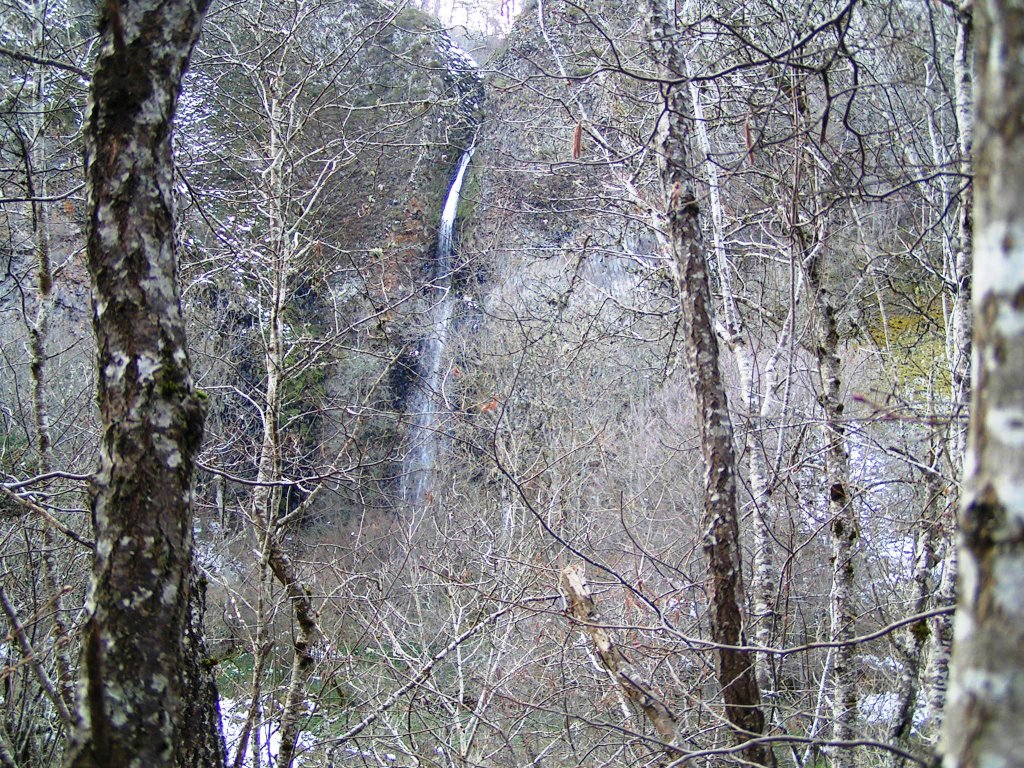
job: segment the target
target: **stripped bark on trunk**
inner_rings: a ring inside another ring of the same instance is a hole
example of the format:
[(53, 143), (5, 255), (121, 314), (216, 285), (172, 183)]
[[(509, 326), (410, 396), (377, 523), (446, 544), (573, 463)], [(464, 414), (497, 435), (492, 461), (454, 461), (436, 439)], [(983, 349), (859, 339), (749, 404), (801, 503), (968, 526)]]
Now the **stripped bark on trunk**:
[(601, 625), (601, 618), (583, 573), (575, 566), (569, 565), (561, 571), (560, 588), (566, 600), (568, 613), (579, 622), (591, 640), (600, 663), (630, 703), (638, 707), (652, 724), (666, 746), (665, 750), (671, 758), (678, 752), (671, 748), (676, 736), (676, 718), (666, 705), (634, 671), (626, 655), (617, 647), (608, 630)]

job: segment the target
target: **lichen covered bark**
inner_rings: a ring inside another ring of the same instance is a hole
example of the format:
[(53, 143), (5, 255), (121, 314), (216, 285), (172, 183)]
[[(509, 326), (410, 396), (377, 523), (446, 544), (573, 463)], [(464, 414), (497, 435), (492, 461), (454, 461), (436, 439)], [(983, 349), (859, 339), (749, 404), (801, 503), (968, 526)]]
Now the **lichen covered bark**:
[(204, 636), (204, 618), (206, 606), (206, 581), (194, 566), (190, 578), (190, 592), (188, 622), (184, 639), (185, 663), (181, 666), (182, 700), (178, 711), (177, 724), (188, 729), (187, 736), (175, 738), (174, 768), (221, 768), (226, 762), (226, 747), (220, 725), (221, 719), (215, 673), (216, 667), (210, 662)]
[[(717, 675), (725, 705), (725, 713), (739, 743), (763, 734), (765, 723), (755, 671), (754, 654), (739, 647), (744, 644), (742, 615), (743, 585), (737, 506), (736, 460), (732, 427), (714, 327), (707, 253), (687, 161), (686, 124), (690, 111), (684, 88), (666, 88), (665, 108), (659, 126), (659, 162), (665, 192), (669, 242), (682, 315), (688, 368), (697, 408), (696, 417), (705, 469), (704, 520), (704, 546), (710, 573), (710, 619), (712, 640), (720, 646), (717, 652)], [(647, 4), (651, 41), (663, 72), (670, 78), (678, 78), (685, 70), (679, 49), (674, 45), (675, 15), (668, 5), (652, 0)], [(743, 759), (766, 766), (774, 761), (770, 749), (756, 742), (742, 750)]]
[[(841, 389), (841, 364), (835, 308), (821, 275), (824, 250), (824, 231), (819, 231), (809, 243), (799, 231), (797, 235), (805, 266), (805, 282), (815, 314), (815, 353), (820, 380), (818, 399), (823, 415), (821, 426), (824, 449), (831, 552), (832, 582), (829, 599), (830, 641), (841, 644), (835, 649), (832, 659), (832, 702), (833, 740), (847, 743), (857, 738), (857, 671), (856, 648), (851, 642), (856, 629), (855, 586), (857, 543), (859, 536), (859, 522), (850, 488), (849, 459), (845, 442), (845, 420)], [(854, 752), (848, 748), (835, 751), (834, 762), (839, 768), (854, 768)]]
[(1024, 280), (1024, 58), (1024, 7), (1018, 2), (988, 0), (976, 6), (978, 87), (977, 94), (973, 311), (974, 315), (972, 405), (961, 512), (960, 581), (942, 751), (946, 766), (1014, 766), (1024, 759), (1024, 570)]
[(80, 707), (84, 725), (73, 742), (68, 763), (74, 766), (171, 766), (182, 746), (176, 740), (196, 737), (194, 725), (179, 722), (185, 665), (199, 662), (187, 653), (192, 545), (192, 489), (194, 461), (203, 433), (203, 403), (192, 382), (176, 280), (171, 131), (180, 85), (209, 0), (110, 0), (103, 10), (102, 48), (96, 62), (86, 134), (86, 171), (89, 197), (88, 256), (98, 354), (98, 400), (102, 421), (101, 464), (93, 495), (92, 512), (96, 546), (82, 661), (83, 676)]

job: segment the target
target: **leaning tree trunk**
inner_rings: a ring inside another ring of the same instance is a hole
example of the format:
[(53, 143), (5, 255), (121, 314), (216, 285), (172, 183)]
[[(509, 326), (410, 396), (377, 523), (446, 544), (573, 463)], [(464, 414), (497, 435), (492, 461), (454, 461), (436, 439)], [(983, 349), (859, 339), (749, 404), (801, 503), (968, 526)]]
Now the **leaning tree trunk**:
[[(685, 89), (669, 86), (659, 131), (661, 173), (666, 192), (668, 231), (681, 307), (689, 372), (696, 401), (701, 446), (705, 467), (704, 523), (704, 547), (711, 575), (710, 616), (712, 640), (718, 645), (717, 676), (724, 697), (726, 715), (740, 744), (763, 734), (765, 725), (755, 673), (754, 654), (741, 648), (744, 643), (741, 610), (743, 590), (737, 507), (736, 460), (728, 402), (719, 362), (719, 350), (713, 323), (707, 253), (699, 220), (699, 210), (688, 171), (685, 121), (690, 111)], [(666, 77), (677, 79), (684, 70), (679, 49), (673, 43), (674, 18), (670, 9), (656, 0), (649, 3), (651, 40)], [(743, 759), (763, 766), (772, 762), (772, 752), (761, 743), (752, 743), (742, 750)]]
[(102, 418), (101, 464), (91, 505), (96, 544), (82, 662), (84, 695), (80, 704), (85, 725), (73, 740), (69, 766), (170, 766), (187, 753), (193, 766), (223, 765), (214, 716), (202, 724), (181, 722), (184, 711), (194, 711), (197, 702), (186, 700), (201, 663), (189, 638), (192, 554), (192, 490), (194, 462), (202, 438), (204, 409), (191, 377), (176, 277), (171, 129), (182, 79), (209, 0), (109, 0), (104, 9), (102, 44), (91, 85), (91, 106), (86, 125), (86, 173), (89, 197), (88, 256), (98, 354), (98, 401)]
[(972, 400), (960, 525), (959, 592), (942, 749), (945, 766), (1021, 765), (1024, 760), (1024, 573), (1024, 345), (1024, 58), (1024, 8), (1019, 1), (986, 0), (975, 7), (978, 36), (974, 258), (973, 301), (974, 316)]

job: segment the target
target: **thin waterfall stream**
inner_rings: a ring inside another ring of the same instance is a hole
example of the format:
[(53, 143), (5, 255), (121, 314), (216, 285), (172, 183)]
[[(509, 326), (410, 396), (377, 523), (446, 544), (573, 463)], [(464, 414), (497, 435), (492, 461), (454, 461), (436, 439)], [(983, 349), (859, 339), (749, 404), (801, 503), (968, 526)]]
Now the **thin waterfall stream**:
[(475, 147), (471, 145), (463, 154), (445, 199), (438, 232), (437, 253), (431, 284), (435, 296), (427, 312), (428, 330), (420, 340), (416, 383), (407, 407), (411, 422), (408, 451), (403, 463), (401, 483), (401, 497), (404, 504), (411, 507), (420, 507), (430, 500), (433, 470), (443, 449), (445, 434), (443, 420), (453, 409), (447, 401), (444, 391), (444, 382), (447, 372), (445, 354), (453, 319), (453, 309), (457, 300), (452, 281), (454, 266), (454, 231), (463, 181)]

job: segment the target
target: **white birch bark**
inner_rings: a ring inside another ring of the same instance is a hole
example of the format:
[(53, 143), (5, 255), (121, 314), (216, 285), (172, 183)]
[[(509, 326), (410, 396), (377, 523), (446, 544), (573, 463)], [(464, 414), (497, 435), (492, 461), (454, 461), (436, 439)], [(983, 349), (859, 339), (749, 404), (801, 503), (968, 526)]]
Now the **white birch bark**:
[(973, 308), (972, 403), (961, 510), (958, 600), (942, 748), (944, 766), (1024, 766), (1024, 577), (1024, 287), (1024, 58), (1024, 7), (1018, 2), (987, 0), (975, 6), (978, 51), (977, 94)]
[[(855, 649), (848, 641), (854, 636), (856, 616), (854, 605), (855, 558), (859, 527), (854, 501), (849, 486), (850, 472), (845, 437), (845, 418), (841, 390), (839, 340), (835, 310), (821, 275), (824, 244), (824, 222), (819, 222), (812, 242), (803, 242), (803, 234), (798, 231), (797, 238), (805, 267), (805, 283), (814, 313), (815, 333), (815, 353), (820, 381), (818, 399), (823, 412), (821, 428), (824, 443), (825, 468), (831, 536), (832, 583), (829, 600), (830, 641), (839, 644), (832, 656), (832, 704), (833, 740), (850, 742), (856, 738), (857, 706)], [(840, 768), (853, 768), (855, 754), (848, 748), (835, 751), (834, 762)]]
[[(766, 648), (772, 645), (777, 587), (774, 570), (771, 524), (775, 517), (768, 463), (757, 439), (769, 422), (779, 400), (782, 383), (779, 373), (779, 364), (789, 347), (799, 292), (795, 291), (796, 300), (791, 303), (780, 335), (766, 364), (760, 382), (754, 378), (755, 360), (748, 338), (749, 332), (740, 312), (732, 278), (732, 267), (725, 241), (724, 214), (721, 199), (721, 184), (705, 119), (699, 88), (692, 82), (689, 87), (692, 104), (698, 148), (705, 158), (704, 168), (708, 189), (708, 200), (714, 258), (710, 267), (718, 278), (723, 318), (719, 326), (719, 333), (731, 351), (738, 371), (746, 422), (744, 451), (748, 458), (748, 478), (754, 509), (750, 518), (753, 535), (753, 555), (751, 593), (753, 615), (750, 622), (753, 627), (755, 645)], [(770, 657), (759, 653), (757, 667), (758, 682), (763, 694), (771, 689)], [(685, 63), (687, 77), (693, 77), (688, 56)]]
[[(965, 414), (970, 400), (971, 316), (971, 268), (973, 245), (971, 221), (973, 204), (971, 187), (967, 187), (960, 194), (956, 242), (947, 257), (947, 278), (953, 289), (947, 316), (947, 357), (951, 379), (951, 419), (946, 448), (950, 470), (956, 478), (960, 476), (965, 452), (967, 432)], [(957, 34), (954, 55), (955, 112), (957, 123), (960, 173), (966, 178), (970, 177), (973, 130), (972, 21), (970, 11), (958, 11), (956, 15)], [(936, 732), (940, 726), (948, 682), (949, 653), (952, 640), (952, 617), (942, 615), (931, 624), (924, 677), (925, 727), (928, 733)], [(951, 542), (943, 542), (942, 571), (933, 601), (940, 606), (950, 606), (954, 604), (957, 563), (956, 547)], [(956, 509), (959, 503), (959, 485), (953, 484), (949, 500), (951, 508)]]
[[(937, 468), (939, 456), (943, 449), (939, 435), (934, 435), (929, 464), (925, 469), (926, 503), (918, 524), (914, 547), (914, 559), (913, 578), (908, 613), (921, 614), (931, 608), (934, 590), (933, 573), (936, 565), (935, 532), (943, 515), (946, 502), (943, 477)], [(897, 708), (889, 732), (891, 742), (905, 751), (913, 749), (912, 738), (919, 699), (926, 695), (922, 666), (932, 634), (929, 623), (922, 621), (909, 626), (903, 636), (897, 635), (894, 639), (902, 664), (896, 696)], [(906, 764), (905, 757), (893, 751), (889, 757), (889, 764), (895, 768)]]

